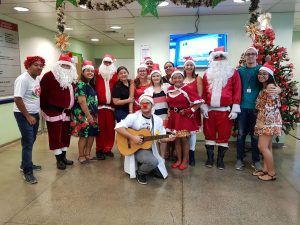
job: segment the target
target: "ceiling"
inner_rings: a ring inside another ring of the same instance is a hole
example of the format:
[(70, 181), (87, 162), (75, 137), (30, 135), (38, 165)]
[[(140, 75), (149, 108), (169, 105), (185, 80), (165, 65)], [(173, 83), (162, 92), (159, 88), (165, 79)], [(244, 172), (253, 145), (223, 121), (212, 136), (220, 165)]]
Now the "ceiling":
[[(71, 37), (90, 44), (99, 45), (133, 45), (133, 41), (128, 41), (127, 38), (134, 38), (134, 17), (140, 17), (141, 7), (136, 1), (118, 10), (106, 12), (100, 11), (91, 11), (87, 9), (78, 8), (66, 1), (66, 11), (65, 9), (67, 27), (73, 27), (72, 31), (66, 31)], [(8, 16), (17, 19), (45, 28), (52, 31), (56, 31), (56, 19), (55, 0), (1, 0), (0, 13)], [(295, 12), (295, 18), (294, 29), (300, 32), (300, 0), (261, 0), (261, 7), (263, 11), (274, 12)], [(214, 9), (200, 6), (199, 11), (200, 15), (208, 15), (219, 14), (219, 15), (248, 13), (250, 2), (242, 3), (234, 3), (233, 0), (227, 0), (217, 5)], [(176, 6), (171, 2), (167, 7), (158, 7), (158, 11), (159, 17), (172, 16), (189, 16), (197, 14), (197, 8), (186, 8), (183, 6)], [(17, 12), (12, 8), (16, 6), (23, 6), (31, 10), (28, 12)], [(118, 30), (113, 30), (109, 27), (113, 25), (118, 25), (122, 28)], [(91, 42), (90, 38), (99, 38), (100, 42)], [(105, 1), (103, 0), (93, 0), (96, 2)]]

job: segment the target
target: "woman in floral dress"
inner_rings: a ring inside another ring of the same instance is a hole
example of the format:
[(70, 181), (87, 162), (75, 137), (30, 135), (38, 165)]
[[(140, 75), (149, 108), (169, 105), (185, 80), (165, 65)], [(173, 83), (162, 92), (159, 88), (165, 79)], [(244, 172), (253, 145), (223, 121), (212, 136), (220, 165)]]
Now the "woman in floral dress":
[(97, 94), (94, 87), (95, 82), (94, 81), (95, 78), (94, 73), (94, 68), (91, 61), (86, 60), (83, 62), (82, 73), (80, 79), (76, 86), (75, 91), (75, 97), (76, 101), (72, 110), (71, 121), (71, 134), (76, 137), (79, 137), (78, 146), (79, 152), (79, 156), (78, 161), (83, 164), (87, 162), (93, 158), (90, 155), (91, 150), (94, 141), (94, 137), (99, 134), (99, 128), (97, 122), (97, 107), (98, 105)]
[(256, 102), (256, 108), (258, 111), (254, 134), (259, 136), (258, 146), (260, 150), (264, 157), (264, 166), (263, 171), (256, 171), (252, 174), (258, 177), (260, 180), (267, 181), (276, 180), (276, 175), (272, 151), (272, 140), (273, 136), (280, 136), (281, 134), (282, 120), (280, 112), (280, 98), (278, 94), (272, 94), (272, 95), (267, 92), (267, 88), (276, 87), (274, 76), (274, 70), (272, 62), (266, 62), (264, 66), (260, 68), (258, 76), (259, 81), (263, 87), (258, 96)]

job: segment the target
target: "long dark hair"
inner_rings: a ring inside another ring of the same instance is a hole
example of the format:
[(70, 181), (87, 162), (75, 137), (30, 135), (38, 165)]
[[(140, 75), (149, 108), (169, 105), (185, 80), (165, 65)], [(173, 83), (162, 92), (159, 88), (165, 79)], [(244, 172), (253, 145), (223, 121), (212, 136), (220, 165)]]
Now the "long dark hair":
[[(196, 67), (194, 65), (194, 69), (192, 73), (192, 78), (196, 78), (197, 76), (196, 72), (194, 71), (196, 71)], [(186, 74), (186, 72), (183, 68), (184, 77), (188, 76)]]
[(80, 76), (80, 80), (84, 82), (85, 83), (90, 84), (94, 89), (95, 87), (95, 83), (96, 75), (94, 71), (93, 74), (94, 72), (94, 76), (89, 82), (83, 75), (83, 74), (86, 69), (84, 69), (81, 74)]
[(125, 70), (129, 75), (129, 73), (128, 69), (124, 66), (119, 66), (117, 69), (117, 73), (118, 75), (120, 71), (123, 70)]
[[(271, 84), (275, 84), (273, 85), (277, 86), (276, 82), (273, 75), (272, 75), (268, 72), (267, 71), (268, 75), (268, 80), (265, 81), (267, 85)], [(258, 81), (258, 77), (257, 80), (259, 83), (260, 88), (262, 88), (263, 87), (263, 83)]]

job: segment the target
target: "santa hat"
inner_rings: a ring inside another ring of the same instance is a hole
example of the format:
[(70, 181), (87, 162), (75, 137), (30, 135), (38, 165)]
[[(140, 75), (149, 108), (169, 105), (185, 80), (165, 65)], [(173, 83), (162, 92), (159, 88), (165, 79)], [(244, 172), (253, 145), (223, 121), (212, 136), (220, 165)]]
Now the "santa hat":
[(150, 74), (151, 77), (154, 73), (158, 73), (161, 77), (162, 75), (162, 74), (159, 67), (159, 64), (155, 64), (157, 63), (153, 64), (152, 70)]
[(141, 69), (142, 68), (147, 69), (147, 65), (144, 63), (140, 63), (138, 67), (137, 66), (137, 70)]
[(144, 57), (144, 61), (145, 65), (148, 61), (154, 62), (153, 61), (151, 57)]
[(258, 55), (258, 51), (255, 47), (251, 46), (249, 47), (245, 50), (244, 54), (246, 54), (247, 51), (251, 49), (254, 50), (257, 55)]
[(113, 63), (115, 60), (115, 58), (111, 55), (107, 53), (107, 55), (106, 53), (103, 57), (103, 61), (102, 59), (103, 63), (104, 61)]
[(268, 72), (271, 76), (274, 76), (274, 67), (273, 62), (269, 61), (265, 63), (259, 70), (263, 70)]
[(182, 72), (176, 68), (174, 68), (174, 70), (172, 74), (171, 73), (171, 78), (176, 74), (180, 74), (183, 78), (184, 76), (183, 72)]
[(45, 66), (45, 59), (39, 56), (28, 56), (24, 62), (25, 69), (28, 69), (34, 62), (39, 61), (42, 63), (43, 67)]
[(94, 70), (93, 62), (88, 60), (84, 60), (83, 62), (82, 71), (86, 69), (89, 69)]
[(65, 54), (61, 54), (59, 58), (59, 62), (63, 62), (61, 63), (67, 62), (72, 63), (73, 62), (72, 59), (72, 52), (69, 52)]
[(152, 97), (148, 95), (144, 94), (140, 96), (138, 100), (138, 101), (140, 105), (142, 101), (146, 99), (147, 100), (150, 102), (151, 102), (152, 105), (154, 105), (154, 101)]
[(228, 56), (228, 52), (225, 52), (225, 50), (224, 46), (220, 46), (222, 47), (215, 48), (214, 50), (210, 55), (210, 59), (213, 60), (214, 60), (215, 57), (223, 55), (221, 56), (224, 56), (227, 60)]
[(191, 63), (195, 66), (196, 66), (194, 59), (190, 56), (186, 57), (184, 57), (184, 66), (188, 63), (190, 62)]

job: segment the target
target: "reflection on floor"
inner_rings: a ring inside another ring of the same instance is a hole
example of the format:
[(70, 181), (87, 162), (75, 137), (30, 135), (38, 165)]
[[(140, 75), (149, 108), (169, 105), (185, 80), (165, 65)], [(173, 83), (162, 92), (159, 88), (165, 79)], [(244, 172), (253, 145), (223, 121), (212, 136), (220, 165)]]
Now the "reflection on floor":
[[(20, 142), (14, 143), (1, 149), (0, 154), (0, 225), (5, 224), (71, 225), (133, 225), (137, 224), (148, 225), (188, 224), (193, 225), (233, 225), (237, 224), (248, 225), (284, 225), (300, 225), (300, 142), (288, 136), (284, 148), (274, 149), (278, 178), (275, 182), (263, 182), (252, 176), (250, 164), (242, 171), (234, 171), (235, 155), (235, 145), (231, 144), (231, 150), (226, 156), (226, 168), (223, 172), (215, 168), (209, 169), (203, 166), (205, 159), (204, 146), (201, 142), (197, 144), (196, 155), (197, 162), (195, 167), (182, 172), (177, 169), (170, 169), (171, 162), (167, 162), (170, 177), (165, 181), (155, 178), (150, 178), (147, 185), (140, 185), (135, 180), (131, 180), (123, 171), (123, 159), (115, 149), (116, 158), (103, 161), (94, 161), (88, 164), (82, 165), (77, 162), (77, 139), (72, 139), (69, 157), (75, 160), (75, 164), (64, 171), (58, 171), (55, 166), (55, 158), (48, 149), (47, 135), (43, 134), (38, 137), (34, 150), (34, 162), (43, 166), (43, 170), (35, 173), (39, 183), (35, 185), (25, 184), (19, 171), (20, 155)], [(300, 127), (296, 133), (300, 137)], [(249, 152), (246, 159), (250, 158), (251, 154)]]

